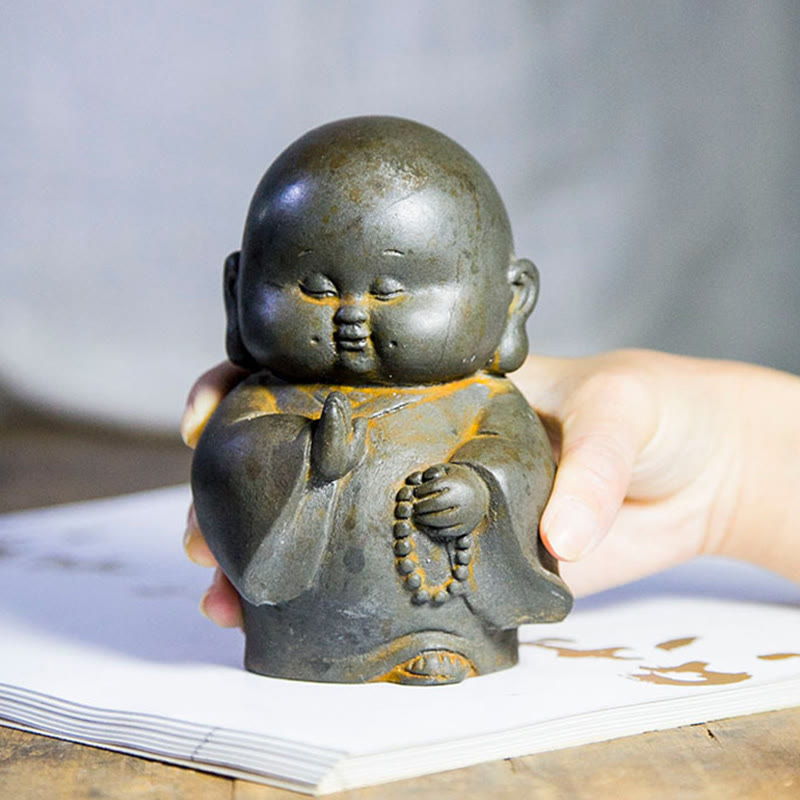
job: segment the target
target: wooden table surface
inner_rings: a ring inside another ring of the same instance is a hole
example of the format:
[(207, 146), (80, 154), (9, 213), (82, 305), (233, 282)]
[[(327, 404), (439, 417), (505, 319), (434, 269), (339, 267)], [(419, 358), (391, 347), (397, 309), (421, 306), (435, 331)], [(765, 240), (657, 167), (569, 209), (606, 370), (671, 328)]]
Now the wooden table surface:
[[(470, 768), (329, 796), (349, 800), (408, 800), (413, 797), (452, 800), (468, 798), (570, 800), (642, 798), (715, 798), (733, 800), (800, 798), (800, 708), (633, 736), (604, 743), (478, 765)], [(17, 413), (0, 426), (0, 512), (104, 496), (185, 482), (191, 456), (177, 438), (128, 434), (65, 423), (28, 413)], [(299, 800), (301, 795), (240, 780), (231, 779), (0, 727), (0, 800), (99, 798), (135, 798), (205, 800)]]

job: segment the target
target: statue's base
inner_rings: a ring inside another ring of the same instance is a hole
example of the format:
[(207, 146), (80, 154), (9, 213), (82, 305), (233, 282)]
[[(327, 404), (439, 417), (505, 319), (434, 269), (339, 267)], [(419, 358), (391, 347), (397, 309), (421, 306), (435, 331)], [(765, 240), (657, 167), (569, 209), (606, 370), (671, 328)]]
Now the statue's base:
[(272, 677), (319, 682), (358, 683), (383, 681), (412, 685), (442, 685), (508, 668), (518, 662), (518, 642), (516, 630), (499, 631), (477, 630), (478, 636), (468, 638), (436, 630), (418, 631), (361, 651), (355, 646), (345, 655), (343, 644), (333, 630), (324, 642), (314, 637), (307, 637), (294, 625), (289, 629), (273, 624), (275, 609), (264, 615), (263, 608), (245, 604), (245, 631), (246, 637), (245, 666), (249, 671)]

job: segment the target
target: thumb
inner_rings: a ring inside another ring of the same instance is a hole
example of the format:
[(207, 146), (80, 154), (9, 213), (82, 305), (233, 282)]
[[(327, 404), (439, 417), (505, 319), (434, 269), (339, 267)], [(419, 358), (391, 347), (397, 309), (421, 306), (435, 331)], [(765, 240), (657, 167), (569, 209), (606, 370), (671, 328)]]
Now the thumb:
[(540, 532), (545, 545), (558, 559), (570, 561), (579, 559), (598, 544), (610, 527), (625, 498), (632, 472), (635, 455), (634, 449), (621, 431), (615, 432), (605, 425), (600, 425), (574, 439), (565, 435), (558, 469), (553, 490), (540, 522)]
[(575, 387), (573, 392), (562, 400), (559, 416), (562, 438), (560, 459), (553, 490), (540, 523), (540, 534), (548, 549), (560, 560), (578, 560), (600, 542), (609, 530), (625, 499), (637, 459), (655, 428), (655, 408), (643, 384), (625, 375), (601, 374)]

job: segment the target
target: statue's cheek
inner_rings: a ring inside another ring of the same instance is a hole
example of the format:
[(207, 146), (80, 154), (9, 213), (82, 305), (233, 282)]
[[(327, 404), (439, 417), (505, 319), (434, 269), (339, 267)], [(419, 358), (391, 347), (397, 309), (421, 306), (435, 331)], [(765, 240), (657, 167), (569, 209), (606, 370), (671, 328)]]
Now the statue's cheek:
[(275, 328), (273, 335), (278, 341), (277, 348), (283, 357), (290, 361), (293, 360), (313, 368), (322, 368), (333, 359), (335, 352), (334, 327), (330, 312), (324, 308), (303, 306), (297, 309), (295, 313), (285, 316)]
[(414, 347), (416, 337), (412, 320), (406, 309), (398, 307), (385, 307), (373, 311), (370, 316), (369, 329), (370, 338), (376, 353), (383, 359), (389, 359), (397, 357), (410, 348)]
[(274, 368), (279, 365), (285, 368), (300, 366), (307, 368), (322, 368), (331, 360), (334, 349), (332, 310), (323, 304), (292, 300), (284, 297), (280, 302), (264, 303), (257, 311), (246, 316), (244, 333), (248, 348), (261, 364)]

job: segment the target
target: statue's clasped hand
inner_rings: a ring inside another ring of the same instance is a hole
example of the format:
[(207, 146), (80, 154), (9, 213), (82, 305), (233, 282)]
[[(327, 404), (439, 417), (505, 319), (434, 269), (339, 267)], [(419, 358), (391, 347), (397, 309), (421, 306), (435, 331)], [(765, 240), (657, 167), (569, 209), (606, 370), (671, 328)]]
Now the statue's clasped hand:
[(367, 419), (359, 417), (353, 420), (350, 403), (343, 393), (333, 390), (326, 398), (319, 420), (315, 423), (312, 437), (311, 454), (312, 477), (323, 483), (328, 483), (341, 478), (350, 473), (364, 457), (366, 448)]
[(450, 539), (470, 533), (478, 526), (488, 512), (490, 495), (486, 484), (476, 471), (465, 465), (453, 463), (431, 466), (421, 475), (421, 482), (414, 486), (413, 493), (414, 497), (413, 518), (415, 524), (433, 538)]

